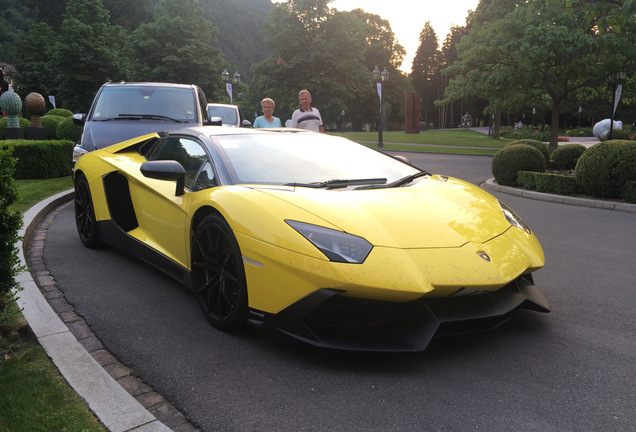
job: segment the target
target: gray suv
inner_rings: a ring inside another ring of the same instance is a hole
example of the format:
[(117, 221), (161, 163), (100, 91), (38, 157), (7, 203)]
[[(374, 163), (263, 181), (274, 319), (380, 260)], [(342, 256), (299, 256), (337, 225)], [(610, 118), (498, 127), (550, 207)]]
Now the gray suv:
[(103, 85), (97, 93), (88, 114), (80, 113), (73, 116), (74, 123), (84, 127), (80, 143), (75, 148), (73, 154), (74, 163), (82, 154), (142, 135), (187, 126), (199, 126), (207, 123), (207, 101), (204, 93), (197, 85), (162, 83), (130, 83), (124, 82), (114, 83), (110, 82)]

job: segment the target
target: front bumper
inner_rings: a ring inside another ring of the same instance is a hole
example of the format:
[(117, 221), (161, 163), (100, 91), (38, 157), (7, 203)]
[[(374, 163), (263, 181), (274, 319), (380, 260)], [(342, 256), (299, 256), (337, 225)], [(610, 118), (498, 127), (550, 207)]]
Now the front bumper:
[(424, 350), (435, 335), (448, 335), (474, 332), (492, 329), (507, 321), (513, 313), (522, 308), (543, 312), (550, 312), (550, 306), (546, 297), (533, 283), (531, 275), (523, 275), (497, 291), (479, 295), (459, 297), (425, 298), (402, 303), (359, 299), (345, 296), (341, 290), (325, 289), (316, 291), (274, 315), (253, 312), (250, 320), (252, 324), (272, 333), (286, 336), (320, 347), (364, 351), (408, 352)]

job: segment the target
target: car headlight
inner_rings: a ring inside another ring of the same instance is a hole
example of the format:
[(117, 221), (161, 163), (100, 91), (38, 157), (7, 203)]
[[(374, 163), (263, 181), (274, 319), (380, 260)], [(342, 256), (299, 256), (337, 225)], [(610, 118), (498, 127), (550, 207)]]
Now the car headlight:
[(363, 238), (343, 232), (311, 224), (296, 221), (286, 220), (289, 225), (302, 235), (331, 260), (335, 262), (352, 263), (363, 263), (373, 247), (373, 246)]
[(72, 161), (74, 163), (76, 163), (79, 158), (83, 155), (89, 153), (83, 147), (79, 146), (74, 146), (73, 150)]
[(522, 230), (530, 235), (532, 233), (530, 227), (524, 223), (522, 219), (517, 215), (508, 207), (500, 201), (498, 201), (502, 211), (503, 215), (508, 222), (513, 226), (517, 228)]

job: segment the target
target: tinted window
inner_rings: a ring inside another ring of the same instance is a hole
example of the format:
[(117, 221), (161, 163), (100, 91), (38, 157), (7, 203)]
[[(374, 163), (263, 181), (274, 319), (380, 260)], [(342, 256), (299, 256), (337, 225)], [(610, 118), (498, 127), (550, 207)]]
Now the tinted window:
[[(193, 190), (194, 181), (207, 160), (206, 153), (198, 142), (189, 139), (181, 138), (168, 138), (157, 143), (150, 153), (147, 157), (148, 160), (174, 160), (180, 163), (184, 168), (186, 172), (185, 183), (186, 188)], [(213, 172), (210, 179), (214, 179)]]

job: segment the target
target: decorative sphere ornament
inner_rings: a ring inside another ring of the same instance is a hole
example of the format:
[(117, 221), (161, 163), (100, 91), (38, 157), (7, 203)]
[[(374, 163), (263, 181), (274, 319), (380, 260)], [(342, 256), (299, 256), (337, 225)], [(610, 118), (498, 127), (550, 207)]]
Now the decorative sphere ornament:
[(12, 91), (5, 91), (0, 97), (0, 106), (7, 115), (7, 128), (20, 128), (19, 124), (18, 115), (21, 111), (22, 107), (22, 102), (18, 94)]
[(25, 101), (25, 106), (27, 110), (31, 115), (31, 127), (42, 127), (40, 118), (45, 112), (45, 102), (44, 98), (41, 94), (34, 92), (27, 94)]

